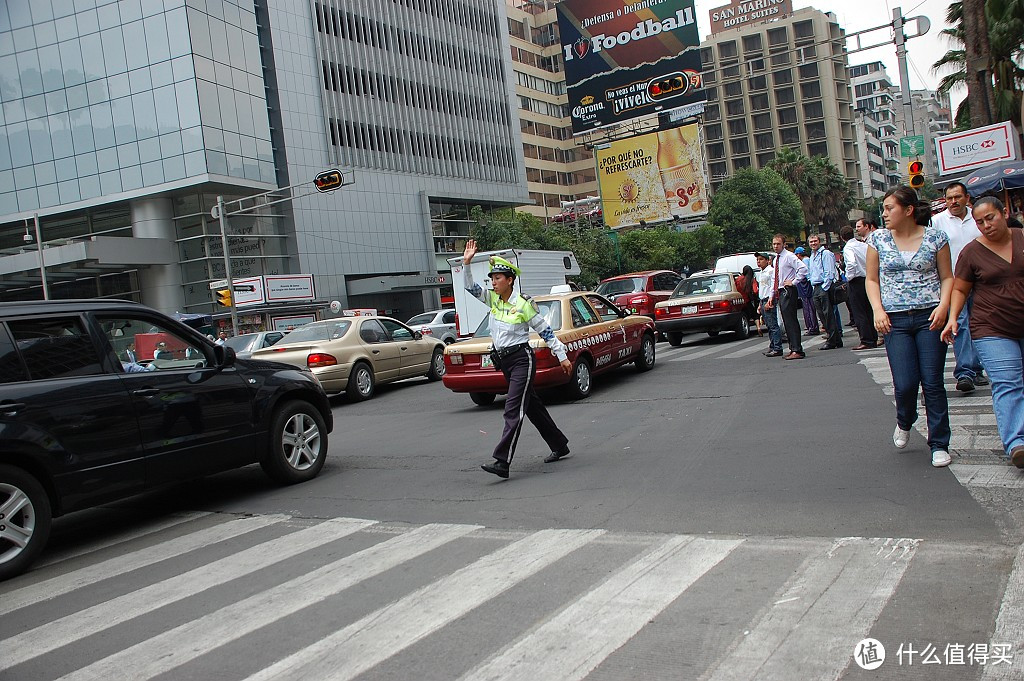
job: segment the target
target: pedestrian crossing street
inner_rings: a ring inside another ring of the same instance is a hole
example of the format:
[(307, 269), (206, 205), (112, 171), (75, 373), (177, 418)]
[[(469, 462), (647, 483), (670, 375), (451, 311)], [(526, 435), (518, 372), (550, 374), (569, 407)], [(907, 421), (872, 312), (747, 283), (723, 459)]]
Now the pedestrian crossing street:
[[(41, 681), (180, 679), (308, 680), (381, 679), (539, 680), (608, 679), (840, 679), (863, 673), (852, 660), (856, 643), (869, 636), (884, 642), (893, 661), (898, 644), (1012, 644), (1013, 663), (986, 667), (984, 679), (1020, 678), (1024, 657), (1024, 551), (1001, 545), (969, 546), (905, 538), (768, 538), (638, 534), (591, 529), (500, 530), (461, 524), (400, 525), (349, 518), (315, 520), (279, 515), (247, 516), (193, 513), (149, 524), (62, 555), (58, 545), (38, 569), (0, 586), (0, 680)], [(976, 582), (952, 583), (930, 600), (914, 597), (934, 585), (935, 572), (969, 568)], [(960, 608), (954, 625), (944, 609), (966, 596), (977, 608)], [(972, 632), (975, 640), (951, 640), (956, 631)], [(986, 555), (982, 565), (969, 556)]]

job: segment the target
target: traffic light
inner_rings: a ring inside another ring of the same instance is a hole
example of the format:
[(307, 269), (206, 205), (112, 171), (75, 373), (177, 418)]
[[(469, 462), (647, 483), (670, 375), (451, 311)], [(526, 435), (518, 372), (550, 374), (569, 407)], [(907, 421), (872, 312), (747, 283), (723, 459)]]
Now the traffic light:
[(923, 161), (915, 160), (908, 163), (908, 185), (915, 190), (920, 190), (925, 185), (925, 178), (923, 173), (924, 169)]
[(218, 304), (224, 307), (232, 307), (232, 293), (230, 289), (224, 288), (226, 289), (218, 289), (216, 292)]

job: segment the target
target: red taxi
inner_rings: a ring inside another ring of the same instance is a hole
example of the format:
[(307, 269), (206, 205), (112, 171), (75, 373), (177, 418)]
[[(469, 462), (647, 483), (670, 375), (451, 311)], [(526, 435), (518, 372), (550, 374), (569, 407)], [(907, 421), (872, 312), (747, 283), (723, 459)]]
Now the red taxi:
[[(616, 307), (605, 298), (593, 292), (580, 291), (533, 297), (541, 314), (567, 349), (569, 359), (573, 364), (572, 374), (567, 376), (554, 356), (540, 337), (532, 333), (530, 343), (535, 348), (537, 366), (534, 386), (541, 388), (565, 384), (569, 396), (575, 399), (586, 398), (591, 392), (592, 377), (624, 364), (634, 363), (639, 371), (651, 370), (655, 361), (655, 324), (649, 317), (633, 315)], [(479, 405), (491, 404), (497, 395), (507, 393), (508, 386), (503, 374), (491, 365), (489, 353), (492, 347), (487, 316), (471, 339), (446, 346), (444, 359), (446, 369), (443, 379), (444, 385), (455, 392), (469, 393), (472, 400)]]
[(736, 273), (710, 273), (694, 275), (681, 281), (669, 300), (658, 303), (655, 307), (655, 319), (658, 331), (667, 337), (670, 345), (677, 346), (682, 343), (682, 334), (688, 332), (706, 332), (710, 336), (717, 336), (720, 331), (735, 331), (738, 339), (746, 338), (750, 333), (749, 321), (744, 312), (745, 303), (736, 283)]

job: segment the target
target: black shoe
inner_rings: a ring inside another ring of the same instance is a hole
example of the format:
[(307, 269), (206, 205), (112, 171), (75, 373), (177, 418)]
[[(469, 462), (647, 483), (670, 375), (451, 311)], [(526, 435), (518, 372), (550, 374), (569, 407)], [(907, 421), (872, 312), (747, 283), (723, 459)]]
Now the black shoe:
[(820, 334), (820, 330), (815, 330), (813, 331), (808, 331), (803, 334), (803, 335), (807, 337), (811, 337), (816, 336)]
[(509, 476), (509, 465), (507, 462), (499, 460), (494, 460), (494, 462), (490, 464), (484, 464), (480, 467), (485, 471), (507, 479)]
[(571, 451), (567, 447), (560, 451), (554, 451), (549, 454), (544, 460), (545, 463), (550, 463), (555, 462), (561, 459), (571, 456)]
[(974, 381), (975, 386), (986, 386), (990, 384), (989, 379), (982, 374), (976, 374)]
[(769, 351), (764, 353), (765, 356), (770, 358), (773, 357), (777, 357), (782, 356), (783, 353), (780, 351)]
[(969, 393), (975, 390), (975, 383), (969, 378), (965, 376), (957, 380), (956, 386), (956, 390), (965, 393)]

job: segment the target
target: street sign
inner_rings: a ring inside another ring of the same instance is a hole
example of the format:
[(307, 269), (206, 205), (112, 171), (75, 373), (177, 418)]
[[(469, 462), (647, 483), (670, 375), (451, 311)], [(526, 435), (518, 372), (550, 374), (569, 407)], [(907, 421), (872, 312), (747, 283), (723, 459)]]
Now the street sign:
[(925, 143), (923, 135), (904, 137), (900, 139), (900, 145), (901, 157), (906, 158), (911, 158), (923, 155), (925, 150)]
[(216, 290), (227, 286), (227, 279), (219, 279), (209, 283), (209, 290)]
[(320, 192), (328, 192), (333, 191), (342, 186), (343, 176), (339, 170), (333, 169), (321, 173), (316, 176), (314, 180), (315, 189)]
[(254, 292), (256, 289), (256, 287), (251, 285), (233, 285), (232, 290), (236, 292)]

